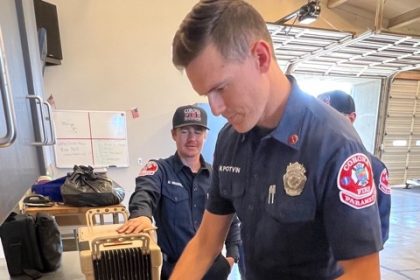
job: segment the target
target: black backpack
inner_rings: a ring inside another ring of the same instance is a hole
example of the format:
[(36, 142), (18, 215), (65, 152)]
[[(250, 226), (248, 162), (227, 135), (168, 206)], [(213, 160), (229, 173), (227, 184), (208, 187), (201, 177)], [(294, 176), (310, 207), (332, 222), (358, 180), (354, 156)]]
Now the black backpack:
[(38, 213), (36, 219), (29, 215), (12, 213), (0, 227), (0, 235), (9, 273), (12, 277), (25, 274), (29, 276), (34, 280), (42, 276), (41, 272), (48, 272), (56, 270), (60, 265), (63, 248), (60, 233), (57, 224), (52, 216), (42, 213)]

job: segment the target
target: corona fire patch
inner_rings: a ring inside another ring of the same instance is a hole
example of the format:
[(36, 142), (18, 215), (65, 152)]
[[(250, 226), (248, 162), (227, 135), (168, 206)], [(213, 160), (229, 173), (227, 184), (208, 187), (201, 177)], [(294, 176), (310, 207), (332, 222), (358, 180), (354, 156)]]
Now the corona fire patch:
[(386, 194), (390, 194), (391, 193), (391, 189), (389, 183), (389, 174), (387, 169), (385, 168), (384, 168), (381, 173), (380, 176), (379, 188), (382, 192)]
[(158, 171), (158, 167), (159, 168), (157, 163), (153, 161), (149, 161), (141, 170), (139, 176), (155, 175), (154, 174)]
[(338, 173), (337, 184), (340, 191), (339, 196), (341, 201), (345, 204), (356, 209), (361, 209), (374, 204), (376, 200), (376, 195), (372, 169), (370, 162), (367, 156), (361, 153), (356, 153), (347, 158), (342, 165)]
[(188, 108), (184, 110), (184, 120), (185, 122), (192, 121), (196, 121), (200, 122), (201, 120), (201, 114), (200, 110), (193, 108)]

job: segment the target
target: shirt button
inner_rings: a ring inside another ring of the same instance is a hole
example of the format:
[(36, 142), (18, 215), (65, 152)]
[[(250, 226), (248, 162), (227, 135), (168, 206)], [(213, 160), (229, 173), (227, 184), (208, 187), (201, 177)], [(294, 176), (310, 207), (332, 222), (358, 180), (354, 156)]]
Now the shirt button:
[(196, 204), (193, 205), (195, 209), (197, 206)]
[(176, 197), (174, 197), (175, 201), (178, 201), (178, 198)]
[(195, 186), (193, 190), (196, 191), (199, 189)]
[(254, 207), (251, 203), (249, 206), (248, 204), (248, 209), (251, 211), (255, 210), (254, 209)]

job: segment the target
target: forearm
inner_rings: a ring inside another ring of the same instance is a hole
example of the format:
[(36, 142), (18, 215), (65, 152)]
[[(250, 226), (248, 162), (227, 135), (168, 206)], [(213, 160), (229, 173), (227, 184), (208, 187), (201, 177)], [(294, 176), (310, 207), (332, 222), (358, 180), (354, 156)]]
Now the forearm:
[(183, 253), (181, 257), (178, 261), (172, 274), (170, 278), (172, 280), (184, 280), (186, 275), (188, 275), (188, 279), (194, 280), (197, 279), (197, 280), (202, 279), (205, 274), (209, 268), (220, 251), (217, 250), (209, 251), (203, 254), (204, 249), (200, 247), (201, 242), (196, 236), (189, 242)]
[(226, 248), (226, 256), (237, 260), (239, 257), (239, 246), (242, 242), (240, 232), (240, 222), (236, 215), (235, 215), (232, 221), (229, 232), (228, 233), (225, 244)]
[(207, 211), (205, 211), (202, 222), (196, 234), (184, 250), (181, 257), (178, 261), (173, 272), (170, 279), (174, 280), (183, 279), (188, 275), (188, 279), (202, 279), (208, 269), (212, 264), (215, 258), (221, 251), (232, 219), (232, 215), (218, 215), (212, 214)]
[(129, 206), (130, 218), (135, 218), (141, 216), (145, 216), (150, 218), (153, 216), (153, 212), (158, 202), (160, 195), (159, 193), (149, 190), (137, 189), (132, 195), (129, 202)]
[(156, 204), (154, 200), (157, 195), (153, 195), (153, 192), (149, 191), (145, 191), (138, 188), (136, 188), (136, 192), (131, 196), (129, 204), (129, 209), (130, 213), (129, 220), (125, 222), (122, 226), (116, 230), (120, 233), (137, 233), (154, 228), (153, 223), (153, 213), (154, 205)]
[(344, 268), (344, 274), (337, 280), (380, 280), (380, 270), (379, 257), (379, 253), (375, 253), (370, 255), (369, 255), (350, 260), (344, 261), (340, 261), (339, 264)]
[(160, 172), (157, 172), (156, 174), (148, 176), (140, 176), (136, 178), (136, 187), (134, 192), (131, 196), (129, 202), (129, 206), (130, 218), (135, 218), (141, 216), (145, 216), (150, 218), (153, 216), (153, 212), (156, 208), (159, 202), (161, 194), (161, 189), (163, 182), (162, 176)]
[(235, 244), (228, 247), (226, 247), (226, 257), (230, 257), (237, 261), (238, 261), (239, 257), (239, 244)]

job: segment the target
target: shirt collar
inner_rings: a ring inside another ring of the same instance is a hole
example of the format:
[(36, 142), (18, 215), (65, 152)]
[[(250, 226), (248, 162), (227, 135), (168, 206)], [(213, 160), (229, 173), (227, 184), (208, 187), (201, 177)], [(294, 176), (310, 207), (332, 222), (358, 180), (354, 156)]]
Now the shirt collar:
[[(174, 168), (176, 172), (180, 172), (184, 166), (187, 167), (181, 160), (177, 152), (175, 152), (174, 157)], [(211, 168), (209, 164), (205, 162), (205, 161), (202, 155), (200, 155), (200, 159), (201, 167), (199, 172), (205, 170), (208, 172), (210, 172), (210, 168)]]
[(300, 149), (301, 143), (300, 139), (302, 139), (303, 135), (302, 129), (306, 110), (307, 96), (299, 87), (296, 81), (293, 76), (287, 76), (287, 77), (291, 83), (291, 92), (288, 97), (286, 106), (282, 118), (277, 126), (270, 135), (272, 137), (278, 141), (294, 149)]

